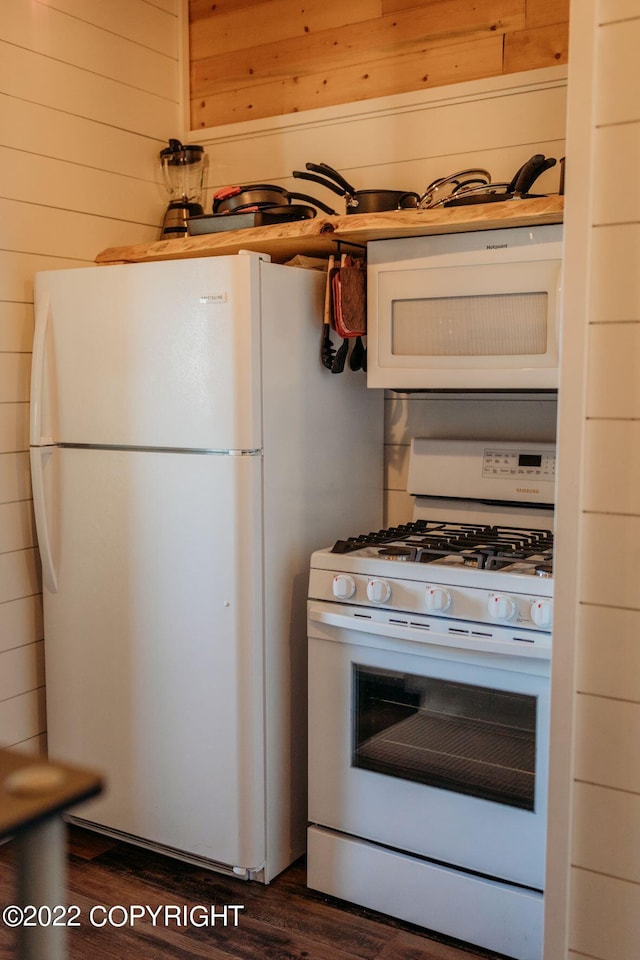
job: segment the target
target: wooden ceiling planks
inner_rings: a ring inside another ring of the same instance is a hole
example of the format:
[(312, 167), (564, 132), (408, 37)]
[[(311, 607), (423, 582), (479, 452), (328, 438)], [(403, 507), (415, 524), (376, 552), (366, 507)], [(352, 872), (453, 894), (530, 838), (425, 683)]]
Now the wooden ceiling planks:
[(313, 0), (223, 0), (217, 3), (190, 0), (191, 126), (196, 129), (290, 113), (496, 75), (567, 62), (568, 0), (351, 0), (350, 4)]

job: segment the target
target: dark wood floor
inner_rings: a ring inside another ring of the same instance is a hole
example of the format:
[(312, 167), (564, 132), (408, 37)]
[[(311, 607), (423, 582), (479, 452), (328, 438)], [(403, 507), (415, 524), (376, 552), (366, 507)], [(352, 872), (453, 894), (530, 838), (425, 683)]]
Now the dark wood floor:
[[(68, 902), (80, 906), (82, 926), (68, 931), (69, 960), (309, 960), (494, 960), (497, 955), (427, 933), (421, 929), (319, 894), (306, 888), (304, 860), (296, 863), (268, 886), (229, 878), (76, 828), (69, 829)], [(244, 909), (238, 912), (238, 926), (232, 925), (232, 912), (228, 912), (228, 924), (216, 923), (215, 927), (180, 926), (172, 922), (154, 927), (149, 920), (136, 922), (135, 927), (93, 927), (87, 920), (89, 909), (97, 904), (130, 908), (132, 904), (158, 906), (243, 905)], [(0, 848), (0, 906), (14, 902), (14, 867), (11, 843)], [(13, 960), (16, 954), (13, 933), (0, 923), (0, 960)]]

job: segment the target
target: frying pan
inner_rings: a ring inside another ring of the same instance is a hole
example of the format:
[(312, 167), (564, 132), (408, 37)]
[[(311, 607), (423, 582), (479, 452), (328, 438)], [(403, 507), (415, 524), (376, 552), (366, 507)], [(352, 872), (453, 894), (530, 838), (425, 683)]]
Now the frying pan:
[(265, 206), (280, 205), (287, 202), (285, 188), (268, 184), (255, 184), (257, 185), (233, 186), (225, 187), (215, 193), (213, 199), (213, 213), (216, 214), (242, 210), (251, 207), (257, 206), (261, 208)]
[(453, 194), (470, 186), (484, 187), (491, 182), (490, 172), (480, 168), (471, 168), (459, 171), (451, 175), (437, 179), (428, 185), (423, 195), (419, 199), (419, 207), (424, 208), (430, 208), (443, 201)]
[(213, 214), (216, 215), (272, 209), (276, 207), (279, 209), (286, 205), (290, 204), (291, 200), (302, 200), (317, 207), (329, 215), (337, 215), (336, 211), (320, 201), (305, 194), (293, 193), (282, 187), (266, 184), (231, 186), (223, 188), (214, 195), (213, 202)]
[(263, 207), (246, 207), (241, 210), (218, 214), (190, 217), (188, 223), (189, 232), (190, 236), (222, 232), (247, 228), (300, 221), (314, 218), (317, 212), (315, 207), (299, 204), (286, 204)]
[(498, 201), (531, 196), (530, 189), (542, 173), (556, 164), (556, 159), (551, 157), (547, 158), (542, 154), (536, 154), (523, 164), (516, 172), (509, 183), (497, 183), (484, 186), (472, 186), (461, 190), (437, 204), (445, 207)]
[(305, 194), (295, 193), (286, 191), (285, 195), (288, 200), (301, 200), (314, 205), (329, 215), (337, 216), (339, 213), (321, 201)]
[(347, 214), (380, 212), (392, 210), (418, 207), (419, 194), (410, 191), (390, 190), (357, 190), (337, 171), (325, 163), (305, 163), (305, 169), (312, 172), (293, 171), (293, 177), (312, 181), (321, 185), (340, 196), (345, 197)]

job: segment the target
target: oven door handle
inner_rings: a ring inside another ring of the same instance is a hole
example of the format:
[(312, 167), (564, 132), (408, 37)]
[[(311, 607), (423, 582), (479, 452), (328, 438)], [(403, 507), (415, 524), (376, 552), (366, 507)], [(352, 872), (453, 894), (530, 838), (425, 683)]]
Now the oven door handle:
[(433, 625), (410, 620), (399, 614), (396, 620), (403, 622), (380, 621), (360, 612), (342, 614), (318, 605), (309, 604), (308, 617), (310, 621), (328, 626), (427, 645), (483, 653), (500, 654), (538, 660), (551, 660), (550, 645), (544, 642), (543, 636), (537, 634), (533, 640), (525, 634), (529, 633), (525, 630), (520, 640), (512, 630), (507, 636), (501, 637), (490, 627), (485, 631), (480, 628), (474, 632), (473, 627), (453, 626), (448, 630), (443, 626), (434, 631)]

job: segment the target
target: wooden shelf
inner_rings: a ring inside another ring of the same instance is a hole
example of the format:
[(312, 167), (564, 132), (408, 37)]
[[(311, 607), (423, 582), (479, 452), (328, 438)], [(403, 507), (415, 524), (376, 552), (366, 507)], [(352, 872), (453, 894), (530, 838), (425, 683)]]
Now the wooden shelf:
[(496, 229), (510, 227), (560, 223), (563, 219), (564, 196), (551, 195), (547, 197), (519, 200), (513, 200), (439, 209), (389, 211), (383, 213), (342, 216), (321, 216), (308, 220), (129, 246), (108, 248), (97, 255), (96, 263), (101, 265), (236, 254), (240, 250), (246, 249), (269, 254), (274, 262), (285, 262), (298, 254), (323, 257), (336, 252), (337, 243), (364, 245), (373, 240)]

